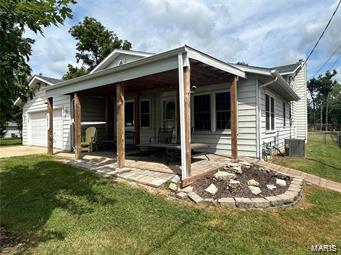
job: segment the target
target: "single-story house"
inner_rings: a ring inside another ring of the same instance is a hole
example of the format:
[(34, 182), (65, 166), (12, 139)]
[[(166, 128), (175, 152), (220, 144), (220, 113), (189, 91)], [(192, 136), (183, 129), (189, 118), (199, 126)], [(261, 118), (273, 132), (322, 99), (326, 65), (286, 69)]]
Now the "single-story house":
[(4, 138), (16, 138), (21, 136), (20, 131), (16, 122), (12, 121), (9, 121), (7, 124), (6, 128), (6, 132), (5, 133)]
[(64, 81), (37, 75), (31, 80), (30, 86), (35, 93), (34, 99), (23, 102), (19, 99), (14, 104), (23, 106), (23, 144), (48, 147), (48, 151), (52, 154), (53, 148), (69, 151), (75, 151), (75, 158), (81, 158), (81, 135), (88, 126), (96, 126), (98, 143), (112, 141), (116, 143), (117, 163), (120, 168), (125, 166), (125, 132), (133, 132), (135, 144), (146, 143), (157, 140), (159, 128), (174, 128), (174, 137), (172, 142), (181, 144), (181, 171), (183, 180), (191, 175), (191, 143), (208, 144), (207, 150), (211, 153), (228, 156), (234, 158), (245, 156), (256, 158), (262, 158), (264, 143), (271, 143), (282, 150), (285, 138), (296, 138), (307, 139), (307, 111), (306, 64), (301, 60), (293, 64), (268, 68), (228, 63), (186, 45), (175, 49), (155, 54), (137, 51), (115, 50), (87, 75)]

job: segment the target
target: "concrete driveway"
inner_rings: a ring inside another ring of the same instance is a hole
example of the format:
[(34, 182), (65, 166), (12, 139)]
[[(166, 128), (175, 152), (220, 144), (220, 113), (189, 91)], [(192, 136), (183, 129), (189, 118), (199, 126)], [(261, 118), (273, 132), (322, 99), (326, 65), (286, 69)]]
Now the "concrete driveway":
[(15, 156), (20, 156), (38, 154), (45, 154), (47, 153), (47, 149), (46, 148), (31, 146), (17, 145), (19, 146), (0, 146), (0, 158), (5, 158)]

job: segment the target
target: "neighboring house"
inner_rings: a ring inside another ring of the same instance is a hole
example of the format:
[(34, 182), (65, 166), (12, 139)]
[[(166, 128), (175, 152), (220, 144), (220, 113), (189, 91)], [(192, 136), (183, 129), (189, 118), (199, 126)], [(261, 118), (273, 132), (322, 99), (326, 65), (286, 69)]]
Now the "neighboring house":
[(7, 125), (6, 130), (6, 134), (5, 132), (4, 138), (13, 138), (20, 137), (20, 130), (19, 130), (17, 125), (16, 122), (8, 122)]
[[(125, 119), (123, 130), (135, 132), (135, 143), (146, 143), (157, 138), (159, 127), (174, 127), (174, 142), (180, 141), (182, 148), (188, 147), (188, 142), (201, 142), (209, 145), (209, 152), (229, 156), (247, 156), (261, 159), (263, 144), (269, 142), (282, 149), (286, 138), (296, 138), (307, 139), (307, 110), (306, 65), (301, 61), (289, 65), (267, 68), (227, 63), (187, 46), (156, 54), (135, 51), (115, 50), (88, 75), (65, 81), (35, 75), (29, 85), (35, 92), (35, 98), (24, 103), (17, 99), (16, 104), (23, 106), (23, 144), (32, 145), (47, 146), (47, 114), (48, 102), (52, 102), (53, 110), (53, 144), (55, 148), (69, 151), (76, 147), (76, 157), (80, 156), (78, 135), (89, 126), (96, 126), (98, 135), (98, 143), (118, 140), (118, 161), (124, 164), (124, 153), (120, 155), (124, 148), (119, 146), (124, 140), (121, 122)], [(188, 177), (188, 152), (182, 151), (182, 162), (183, 176)]]

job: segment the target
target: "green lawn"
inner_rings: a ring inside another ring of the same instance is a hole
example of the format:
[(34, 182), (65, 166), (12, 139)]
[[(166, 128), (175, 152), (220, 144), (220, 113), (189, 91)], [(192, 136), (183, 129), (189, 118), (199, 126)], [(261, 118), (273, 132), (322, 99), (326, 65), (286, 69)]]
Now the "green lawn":
[(16, 145), (21, 145), (22, 143), (21, 139), (19, 138), (1, 138), (0, 141), (0, 146)]
[(51, 156), (28, 156), (14, 158), (0, 159), (0, 209), (1, 225), (25, 239), (30, 241), (16, 253), (49, 254), (309, 254), (311, 244), (335, 244), (341, 249), (341, 194), (308, 186), (305, 199), (298, 207), (268, 211), (253, 210), (249, 211), (225, 210), (213, 208), (209, 210), (196, 208), (189, 203), (177, 203), (167, 200), (161, 195), (154, 195), (140, 189), (130, 187), (121, 183), (112, 183), (85, 171), (56, 162)]
[(325, 144), (322, 134), (310, 132), (308, 135), (308, 142), (306, 146), (306, 159), (300, 158), (275, 157), (271, 162), (281, 165), (299, 170), (325, 178), (336, 181), (341, 182), (341, 150), (333, 141), (331, 135), (327, 135)]

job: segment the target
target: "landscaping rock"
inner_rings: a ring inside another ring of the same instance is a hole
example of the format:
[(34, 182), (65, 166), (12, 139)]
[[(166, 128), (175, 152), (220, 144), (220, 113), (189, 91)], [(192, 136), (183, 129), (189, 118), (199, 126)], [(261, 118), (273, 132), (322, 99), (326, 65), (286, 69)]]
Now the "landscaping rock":
[(174, 192), (176, 192), (178, 190), (178, 186), (174, 183), (170, 183), (169, 185), (169, 189), (173, 191)]
[(214, 174), (214, 178), (216, 178), (218, 180), (228, 180), (233, 179), (237, 176), (236, 175), (228, 172), (223, 171), (219, 171)]
[(268, 189), (272, 191), (276, 189), (277, 187), (274, 185), (270, 184), (265, 186), (267, 186), (267, 190)]
[(218, 201), (218, 202), (222, 207), (231, 208), (235, 208), (236, 206), (234, 198), (227, 197), (225, 198), (220, 198)]
[(252, 208), (254, 204), (254, 203), (251, 199), (247, 198), (237, 197), (235, 199), (236, 202), (236, 206), (239, 208)]
[(194, 192), (190, 192), (189, 194), (188, 192), (188, 197), (194, 202), (198, 204), (199, 203), (203, 201), (203, 200), (198, 194)]
[(249, 168), (253, 165), (245, 161), (241, 161), (243, 162), (240, 162), (241, 166), (242, 166), (248, 169)]
[(286, 185), (286, 181), (278, 178), (276, 178), (276, 185), (283, 187), (287, 186)]
[(241, 167), (242, 166), (233, 166), (235, 167), (231, 167), (229, 170), (230, 172), (238, 174), (242, 174), (243, 173)]
[(218, 190), (216, 186), (214, 184), (210, 184), (205, 190), (206, 192), (211, 194), (214, 195), (215, 195)]
[(193, 192), (193, 187), (192, 186), (188, 186), (180, 190), (183, 192), (188, 193)]
[(267, 200), (263, 198), (251, 198), (251, 201), (254, 202), (254, 207), (257, 208), (266, 208), (270, 207), (270, 202)]
[(240, 182), (235, 180), (230, 180), (229, 185), (228, 183), (228, 188), (233, 189), (239, 188), (240, 186)]
[(237, 167), (241, 165), (239, 163), (235, 163), (231, 162), (227, 164), (229, 165), (228, 166), (231, 168), (232, 167)]
[(256, 180), (252, 179), (247, 182), (248, 186), (253, 186), (258, 187), (259, 185), (259, 184)]
[(265, 199), (269, 201), (271, 206), (275, 207), (280, 206), (282, 206), (284, 204), (284, 200), (277, 196), (268, 196), (270, 197), (265, 197)]
[(176, 197), (182, 199), (186, 199), (188, 197), (187, 193), (183, 192), (180, 192), (176, 194)]
[(176, 183), (176, 184), (180, 182), (180, 177), (177, 175), (176, 175), (170, 180), (172, 183)]
[(261, 193), (262, 192), (260, 188), (258, 187), (252, 186), (248, 186), (252, 194), (253, 193), (255, 195), (257, 195)]

